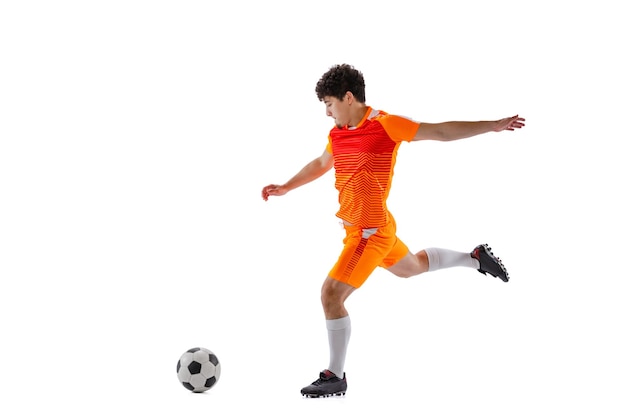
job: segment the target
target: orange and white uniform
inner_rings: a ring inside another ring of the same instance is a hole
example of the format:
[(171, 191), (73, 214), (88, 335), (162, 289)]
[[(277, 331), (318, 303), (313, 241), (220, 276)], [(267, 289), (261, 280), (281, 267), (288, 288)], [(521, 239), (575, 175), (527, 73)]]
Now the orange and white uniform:
[(419, 123), (408, 118), (389, 114), (368, 107), (366, 114), (356, 127), (333, 128), (329, 133), (327, 151), (334, 156), (335, 186), (339, 194), (339, 209), (336, 215), (343, 220), (346, 233), (343, 252), (328, 276), (359, 288), (377, 266), (388, 267), (394, 264), (408, 253), (408, 247), (397, 238), (395, 222), (386, 204), (392, 182), (398, 148), (403, 141), (411, 141), (419, 128)]

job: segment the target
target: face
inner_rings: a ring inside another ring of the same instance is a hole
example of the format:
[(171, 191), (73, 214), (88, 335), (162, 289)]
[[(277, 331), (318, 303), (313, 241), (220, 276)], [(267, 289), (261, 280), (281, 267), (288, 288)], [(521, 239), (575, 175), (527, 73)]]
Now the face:
[(348, 124), (350, 120), (349, 106), (349, 94), (347, 94), (343, 101), (335, 97), (328, 96), (324, 97), (323, 101), (326, 107), (326, 112), (327, 116), (332, 117), (335, 121), (335, 123), (338, 128), (342, 128)]

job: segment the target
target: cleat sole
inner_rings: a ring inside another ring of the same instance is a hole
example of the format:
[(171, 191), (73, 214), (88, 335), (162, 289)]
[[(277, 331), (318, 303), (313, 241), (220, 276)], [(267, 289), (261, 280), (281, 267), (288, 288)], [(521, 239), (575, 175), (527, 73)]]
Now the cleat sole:
[(303, 397), (310, 398), (323, 398), (336, 397), (345, 396), (345, 393), (347, 392), (336, 392), (338, 393), (324, 394), (319, 395), (313, 394), (303, 394)]

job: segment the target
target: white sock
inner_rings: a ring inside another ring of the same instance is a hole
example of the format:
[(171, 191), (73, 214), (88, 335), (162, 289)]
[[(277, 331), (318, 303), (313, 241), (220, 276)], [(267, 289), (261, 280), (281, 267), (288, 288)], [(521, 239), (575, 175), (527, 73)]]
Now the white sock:
[(351, 323), (349, 315), (345, 317), (326, 321), (330, 351), (330, 360), (328, 370), (332, 372), (341, 379), (344, 375), (344, 367), (348, 344), (351, 332)]
[(436, 248), (428, 248), (424, 250), (428, 256), (429, 264), (429, 271), (433, 271), (446, 268), (455, 267), (468, 267), (478, 269), (480, 265), (479, 261), (471, 257), (470, 253), (464, 253), (446, 249)]

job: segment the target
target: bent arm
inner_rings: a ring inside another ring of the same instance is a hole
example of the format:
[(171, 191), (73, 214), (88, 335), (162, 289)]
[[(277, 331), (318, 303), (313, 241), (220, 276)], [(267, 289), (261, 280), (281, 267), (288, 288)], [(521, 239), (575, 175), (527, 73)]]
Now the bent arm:
[(512, 117), (491, 121), (476, 121), (468, 122), (454, 121), (438, 123), (421, 123), (417, 132), (412, 140), (414, 141), (421, 140), (427, 140), (450, 141), (466, 138), (490, 132), (499, 132), (505, 130), (512, 131), (523, 127), (525, 120), (517, 115)]
[(323, 154), (310, 162), (306, 165), (294, 176), (285, 183), (281, 185), (272, 184), (264, 187), (262, 191), (262, 196), (264, 200), (267, 200), (269, 196), (281, 196), (292, 190), (308, 183), (320, 177), (327, 172), (333, 167), (334, 160), (332, 155), (328, 151), (324, 150)]
[(286, 188), (286, 191), (290, 191), (308, 183), (320, 177), (331, 169), (333, 165), (333, 156), (325, 150), (320, 157), (316, 158), (303, 167), (300, 171), (282, 186)]

